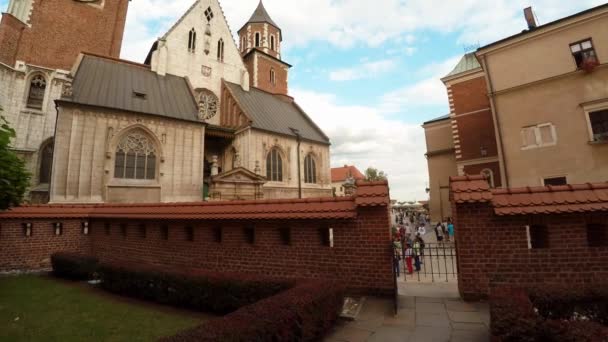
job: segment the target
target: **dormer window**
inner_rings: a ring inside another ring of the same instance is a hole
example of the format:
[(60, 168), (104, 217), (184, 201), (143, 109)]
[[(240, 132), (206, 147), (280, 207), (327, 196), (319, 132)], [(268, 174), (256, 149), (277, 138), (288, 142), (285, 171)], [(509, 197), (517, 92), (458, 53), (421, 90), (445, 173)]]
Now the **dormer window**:
[(138, 91), (133, 91), (133, 95), (135, 98), (145, 100), (146, 98), (146, 94), (142, 92)]
[(570, 48), (578, 69), (584, 68), (586, 64), (592, 63), (597, 65), (598, 61), (596, 53), (591, 39), (587, 39), (585, 40), (571, 44)]

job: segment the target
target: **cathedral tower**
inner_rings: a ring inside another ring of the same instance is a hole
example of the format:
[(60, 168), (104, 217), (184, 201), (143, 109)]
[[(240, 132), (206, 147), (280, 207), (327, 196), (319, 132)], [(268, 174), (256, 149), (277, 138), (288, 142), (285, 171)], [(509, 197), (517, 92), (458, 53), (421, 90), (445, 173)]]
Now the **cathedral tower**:
[(251, 86), (264, 90), (271, 93), (287, 95), (288, 91), (288, 73), (290, 65), (281, 60), (282, 31), (269, 15), (264, 6), (261, 0), (260, 3), (247, 23), (238, 31), (239, 37), (240, 50), (250, 75), (250, 82)]
[(119, 58), (129, 0), (10, 0), (7, 11), (3, 13), (0, 25), (0, 62), (13, 67), (19, 61), (28, 64), (54, 69), (70, 70), (80, 52), (84, 51)]

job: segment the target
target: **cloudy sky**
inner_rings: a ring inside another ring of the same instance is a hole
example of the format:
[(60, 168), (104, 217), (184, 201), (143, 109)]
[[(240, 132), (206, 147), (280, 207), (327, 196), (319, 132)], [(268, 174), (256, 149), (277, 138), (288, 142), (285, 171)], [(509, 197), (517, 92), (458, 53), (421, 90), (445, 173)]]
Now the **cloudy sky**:
[[(374, 0), (264, 0), (265, 7), (284, 33), (283, 59), (294, 66), (290, 72), (290, 93), (332, 139), (332, 166), (354, 164), (362, 171), (370, 165), (388, 172), (392, 198), (402, 200), (424, 200), (428, 180), (425, 156), (426, 150), (422, 122), (448, 113), (447, 95), (439, 78), (446, 75), (456, 64), (465, 51), (521, 31), (525, 28), (522, 9), (532, 4), (540, 24), (604, 3), (599, 0), (562, 1), (558, 0)], [(195, 0), (133, 0), (130, 4), (122, 53), (123, 58), (142, 62), (154, 40), (163, 34), (192, 4)], [(232, 31), (241, 27), (253, 12), (259, 0), (225, 0), (221, 3)], [(0, 0), (0, 9), (5, 10), (9, 0)]]

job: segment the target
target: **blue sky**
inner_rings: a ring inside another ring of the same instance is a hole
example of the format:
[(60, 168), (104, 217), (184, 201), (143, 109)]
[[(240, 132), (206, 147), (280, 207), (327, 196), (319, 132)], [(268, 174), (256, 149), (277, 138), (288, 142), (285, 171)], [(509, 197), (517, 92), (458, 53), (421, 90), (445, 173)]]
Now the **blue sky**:
[[(283, 31), (283, 59), (292, 65), (289, 83), (290, 93), (332, 139), (332, 165), (355, 164), (361, 171), (371, 165), (388, 173), (393, 198), (401, 200), (424, 200), (428, 180), (425, 153), (426, 149), (421, 122), (448, 113), (447, 94), (439, 79), (452, 69), (468, 47), (486, 44), (526, 29), (522, 9), (532, 5), (541, 24), (605, 3), (597, 0), (583, 0), (568, 2), (557, 0), (461, 0), (457, 1), (429, 0), (309, 0), (302, 1), (264, 0), (265, 7)], [(195, 0), (132, 0), (130, 5), (121, 58), (142, 62), (152, 42), (166, 31), (192, 4)], [(220, 0), (232, 31), (241, 27), (253, 12), (259, 0)], [(8, 0), (0, 0), (0, 9), (7, 8)]]

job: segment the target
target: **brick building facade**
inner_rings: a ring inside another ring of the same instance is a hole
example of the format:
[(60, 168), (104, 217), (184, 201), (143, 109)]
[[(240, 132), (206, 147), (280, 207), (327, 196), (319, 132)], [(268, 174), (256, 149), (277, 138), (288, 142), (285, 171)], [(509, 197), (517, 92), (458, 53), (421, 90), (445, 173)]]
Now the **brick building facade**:
[(574, 285), (586, 283), (592, 284), (608, 280), (608, 183), (564, 186), (509, 189), (491, 189), (486, 179), (480, 176), (451, 177), (451, 195), (456, 232), (458, 261), (458, 280), (461, 296), (466, 300), (486, 299), (492, 287), (502, 285), (541, 286), (553, 283), (561, 284), (568, 283)]
[(50, 254), (61, 251), (77, 252), (95, 255), (103, 262), (124, 262), (163, 266), (195, 268), (223, 272), (258, 273), (287, 278), (325, 278), (342, 280), (356, 293), (393, 294), (394, 289), (390, 235), (389, 196), (387, 182), (365, 183), (359, 182), (356, 196), (351, 197), (316, 199), (177, 204), (68, 206), (35, 206), (16, 208), (0, 214), (0, 271), (49, 268)]

